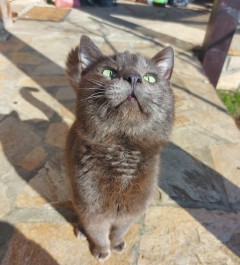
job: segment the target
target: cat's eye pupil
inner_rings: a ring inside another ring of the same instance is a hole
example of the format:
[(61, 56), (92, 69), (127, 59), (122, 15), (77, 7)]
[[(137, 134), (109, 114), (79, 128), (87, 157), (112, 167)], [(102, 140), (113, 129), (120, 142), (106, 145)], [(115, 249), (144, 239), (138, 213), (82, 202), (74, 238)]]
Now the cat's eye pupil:
[(102, 73), (104, 76), (112, 78), (116, 75), (116, 72), (114, 70), (110, 69), (104, 69)]
[(150, 83), (156, 83), (156, 77), (152, 76), (154, 75), (148, 74), (144, 76), (144, 80), (145, 80)]

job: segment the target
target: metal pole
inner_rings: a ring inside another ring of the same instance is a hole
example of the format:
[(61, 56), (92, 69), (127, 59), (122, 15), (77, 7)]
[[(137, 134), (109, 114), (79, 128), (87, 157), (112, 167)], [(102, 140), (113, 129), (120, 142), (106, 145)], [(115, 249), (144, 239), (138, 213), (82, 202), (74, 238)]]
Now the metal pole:
[(202, 62), (203, 68), (211, 83), (216, 87), (218, 81), (232, 40), (234, 34), (240, 17), (240, 0), (215, 0), (209, 21), (202, 49), (200, 58)]

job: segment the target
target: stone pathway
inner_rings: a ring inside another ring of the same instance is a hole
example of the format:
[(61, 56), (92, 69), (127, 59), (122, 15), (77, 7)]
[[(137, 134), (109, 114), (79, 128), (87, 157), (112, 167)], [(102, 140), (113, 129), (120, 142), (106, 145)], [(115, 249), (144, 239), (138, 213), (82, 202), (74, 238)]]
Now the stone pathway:
[(161, 175), (159, 185), (147, 214), (134, 225), (126, 237), (127, 247), (122, 255), (113, 254), (104, 264), (133, 265), (196, 265), (200, 264), (221, 265), (236, 265), (240, 263), (240, 133), (206, 78), (198, 61), (189, 50), (203, 41), (205, 25), (195, 27), (194, 18), (208, 15), (206, 10), (197, 11), (174, 9), (162, 9), (121, 2), (117, 8), (87, 8), (72, 11), (62, 23), (27, 21), (18, 20), (11, 29), (12, 37), (7, 43), (0, 43), (0, 91), (1, 95), (0, 112), (0, 218), (0, 265), (91, 265), (98, 264), (89, 253), (87, 241), (78, 241), (74, 235), (72, 225), (76, 220), (65, 186), (64, 155), (64, 144), (67, 131), (74, 118), (74, 104), (75, 96), (64, 75), (64, 62), (69, 49), (78, 44), (81, 34), (88, 34), (107, 53), (126, 49), (152, 56), (165, 45), (172, 45), (176, 51), (176, 60), (172, 83), (176, 99), (176, 119), (171, 141), (162, 153)]

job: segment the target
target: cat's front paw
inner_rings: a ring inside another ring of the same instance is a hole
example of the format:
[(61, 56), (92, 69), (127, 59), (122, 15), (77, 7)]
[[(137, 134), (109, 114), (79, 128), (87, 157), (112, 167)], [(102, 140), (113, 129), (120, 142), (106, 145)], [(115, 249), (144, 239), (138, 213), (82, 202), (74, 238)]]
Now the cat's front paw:
[(86, 240), (87, 238), (80, 226), (76, 226), (75, 228), (74, 226), (74, 233), (77, 238), (77, 239)]
[(92, 249), (91, 251), (93, 255), (97, 260), (97, 261), (102, 262), (106, 260), (110, 255), (110, 250), (101, 250), (97, 248)]
[(121, 243), (114, 246), (112, 246), (112, 250), (116, 252), (122, 252), (126, 246), (126, 242), (123, 240)]

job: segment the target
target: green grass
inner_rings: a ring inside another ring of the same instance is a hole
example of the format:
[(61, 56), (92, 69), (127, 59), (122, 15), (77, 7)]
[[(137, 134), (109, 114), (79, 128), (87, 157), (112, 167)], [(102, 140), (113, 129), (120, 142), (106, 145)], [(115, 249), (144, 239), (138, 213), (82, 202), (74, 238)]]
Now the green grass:
[(218, 95), (225, 105), (228, 111), (233, 117), (234, 118), (239, 118), (240, 116), (240, 92), (239, 90), (234, 92), (230, 91), (232, 92), (221, 90), (217, 90)]

